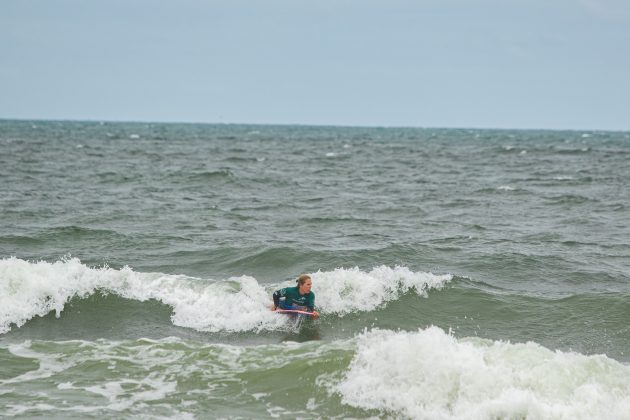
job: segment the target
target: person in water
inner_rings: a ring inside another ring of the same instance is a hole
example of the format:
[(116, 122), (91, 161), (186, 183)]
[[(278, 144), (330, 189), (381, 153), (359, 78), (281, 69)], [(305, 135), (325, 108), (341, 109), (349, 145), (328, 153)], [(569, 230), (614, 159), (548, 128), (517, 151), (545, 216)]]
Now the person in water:
[(274, 303), (271, 310), (282, 309), (294, 309), (305, 310), (312, 313), (312, 318), (317, 320), (319, 313), (314, 310), (315, 294), (311, 291), (312, 285), (312, 281), (310, 276), (306, 274), (301, 274), (296, 281), (298, 286), (282, 288), (273, 293), (273, 299)]

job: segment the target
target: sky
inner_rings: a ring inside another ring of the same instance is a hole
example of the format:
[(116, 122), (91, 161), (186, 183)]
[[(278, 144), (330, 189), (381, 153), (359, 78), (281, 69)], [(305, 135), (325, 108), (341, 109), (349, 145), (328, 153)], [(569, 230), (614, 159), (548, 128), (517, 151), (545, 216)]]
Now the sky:
[(485, 128), (630, 130), (630, 0), (613, 0), (177, 0), (0, 0), (0, 118), (123, 121)]

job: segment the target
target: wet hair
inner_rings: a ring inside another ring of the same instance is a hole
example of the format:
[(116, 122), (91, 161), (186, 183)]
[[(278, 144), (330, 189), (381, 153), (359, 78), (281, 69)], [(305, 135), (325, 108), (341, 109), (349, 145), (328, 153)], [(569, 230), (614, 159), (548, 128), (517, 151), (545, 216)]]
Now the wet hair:
[(301, 274), (296, 280), (296, 281), (300, 286), (304, 284), (307, 280), (311, 280), (311, 277), (307, 274)]

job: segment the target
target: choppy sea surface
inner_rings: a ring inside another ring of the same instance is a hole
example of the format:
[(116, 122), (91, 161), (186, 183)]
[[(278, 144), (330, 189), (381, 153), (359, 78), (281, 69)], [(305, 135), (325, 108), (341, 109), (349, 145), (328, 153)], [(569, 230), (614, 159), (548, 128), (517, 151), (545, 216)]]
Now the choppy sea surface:
[[(3, 416), (61, 418), (229, 418), (630, 419), (630, 136), (629, 132), (435, 129), (21, 121), (0, 120), (0, 409)], [(296, 320), (269, 311), (272, 291), (290, 285), (300, 273), (311, 273), (320, 320)]]

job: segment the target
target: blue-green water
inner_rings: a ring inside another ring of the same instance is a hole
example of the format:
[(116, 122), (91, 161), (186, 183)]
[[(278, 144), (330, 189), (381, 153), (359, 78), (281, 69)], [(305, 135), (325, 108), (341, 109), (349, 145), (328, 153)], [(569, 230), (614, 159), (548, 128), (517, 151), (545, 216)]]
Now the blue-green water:
[[(425, 129), (18, 121), (0, 121), (0, 408), (3, 415), (28, 417), (329, 418), (401, 417), (435, 419), (485, 418), (630, 418), (630, 187), (630, 132), (606, 132)], [(320, 319), (300, 323), (268, 310), (273, 290), (288, 285), (301, 273), (311, 273)]]

